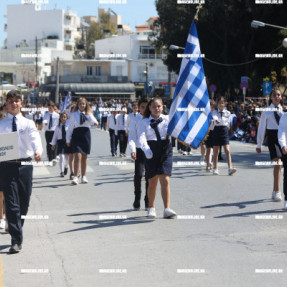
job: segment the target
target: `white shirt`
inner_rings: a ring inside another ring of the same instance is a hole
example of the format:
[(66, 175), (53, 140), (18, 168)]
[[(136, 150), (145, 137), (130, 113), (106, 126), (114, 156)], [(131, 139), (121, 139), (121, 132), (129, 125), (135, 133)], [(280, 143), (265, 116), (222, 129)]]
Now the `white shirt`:
[[(50, 112), (46, 112), (44, 115), (43, 120), (43, 124), (44, 130), (49, 131), (54, 131), (56, 127), (59, 123), (59, 114), (54, 111), (52, 114)], [(50, 116), (51, 114), (52, 116), (52, 126), (49, 130)]]
[[(132, 117), (130, 117), (130, 122), (128, 128), (129, 133), (128, 134), (128, 138), (129, 148), (132, 154), (136, 152), (136, 148), (140, 148), (141, 147), (139, 142), (138, 133), (138, 127), (141, 120), (142, 122), (143, 116), (139, 113), (134, 116), (133, 112), (132, 115)], [(131, 115), (130, 113), (129, 115)]]
[[(225, 109), (222, 112), (218, 109), (213, 111), (212, 116), (214, 121), (214, 125), (217, 126), (227, 126), (228, 128), (230, 121), (230, 112)], [(215, 122), (217, 121), (220, 121), (220, 123)]]
[[(62, 123), (59, 125), (57, 125), (53, 135), (52, 141), (49, 143), (52, 145), (56, 145), (56, 144), (58, 140), (62, 140), (62, 128), (63, 124)], [(68, 121), (67, 119), (65, 126), (66, 133), (67, 133), (68, 127)]]
[[(138, 135), (140, 147), (143, 151), (148, 159), (152, 157), (152, 152), (147, 142), (147, 141), (154, 140), (156, 141), (157, 139), (155, 132), (153, 128), (151, 128), (150, 123), (153, 118), (151, 115), (149, 118), (146, 118), (139, 122), (138, 129)], [(166, 139), (169, 120), (169, 116), (167, 115), (163, 115), (159, 116), (164, 120), (162, 122), (158, 124), (158, 128), (161, 139), (165, 140)]]
[(70, 117), (67, 131), (66, 136), (66, 142), (69, 143), (70, 143), (73, 131), (75, 128), (84, 127), (91, 127), (89, 126), (96, 124), (94, 123), (98, 123), (96, 119), (93, 115), (92, 113), (88, 114), (85, 113), (85, 110), (83, 113), (85, 116), (87, 120), (82, 124), (80, 124), (80, 116), (81, 112), (82, 111), (78, 110), (74, 112), (73, 112)]
[(136, 114), (132, 112), (133, 113), (129, 113), (127, 116), (126, 125), (126, 130), (128, 134), (129, 132), (129, 128), (131, 120), (136, 118), (140, 113), (136, 113)]
[[(259, 124), (258, 128), (257, 137), (257, 148), (261, 148), (262, 145), (264, 140), (265, 134), (265, 130), (267, 129), (274, 130), (278, 130), (278, 126), (277, 122), (275, 118), (274, 111), (263, 111), (261, 115)], [(278, 105), (279, 111), (277, 112), (279, 116), (282, 116), (283, 114), (282, 106), (280, 105)], [(268, 108), (275, 109), (275, 107), (272, 103)]]
[[(24, 118), (21, 113), (16, 116), (16, 121), (18, 137), (19, 151), (19, 158), (24, 158), (33, 157), (36, 152), (42, 155), (43, 149), (39, 132), (36, 128), (34, 121)], [(0, 121), (0, 134), (5, 133), (12, 133), (12, 127), (13, 115), (8, 113), (7, 117)]]
[(279, 123), (278, 134), (278, 141), (282, 149), (285, 146), (287, 146), (287, 114), (284, 114), (281, 118)]
[(107, 125), (108, 129), (112, 129), (116, 131), (117, 130), (117, 126), (115, 122), (116, 117), (112, 114), (110, 114), (107, 119)]
[(117, 131), (122, 130), (126, 131), (126, 126), (127, 118), (128, 118), (126, 114), (118, 114), (116, 117), (116, 121)]

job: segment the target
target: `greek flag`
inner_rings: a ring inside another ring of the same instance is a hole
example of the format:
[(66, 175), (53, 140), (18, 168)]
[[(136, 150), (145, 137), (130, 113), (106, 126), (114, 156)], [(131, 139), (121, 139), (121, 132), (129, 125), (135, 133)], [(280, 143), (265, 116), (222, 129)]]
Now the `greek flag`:
[(68, 92), (66, 96), (64, 101), (63, 108), (61, 111), (66, 111), (70, 106), (70, 92)]
[(62, 97), (60, 97), (60, 100), (59, 107), (61, 113), (63, 109), (63, 104)]
[(210, 109), (209, 96), (202, 62), (199, 42), (196, 27), (194, 21), (193, 22), (188, 37), (182, 61), (178, 80), (169, 114), (169, 119), (168, 134), (196, 149), (206, 136), (212, 118)]

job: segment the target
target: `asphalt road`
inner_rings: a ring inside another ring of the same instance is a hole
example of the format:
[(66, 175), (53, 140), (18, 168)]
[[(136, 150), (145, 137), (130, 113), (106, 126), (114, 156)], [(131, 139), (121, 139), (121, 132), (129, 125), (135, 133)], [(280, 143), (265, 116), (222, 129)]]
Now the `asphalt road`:
[[(156, 209), (158, 217), (154, 220), (147, 219), (145, 210), (136, 211), (132, 210), (133, 194), (133, 164), (130, 159), (110, 158), (108, 133), (97, 129), (92, 129), (92, 152), (88, 161), (88, 178), (90, 183), (71, 186), (69, 178), (59, 178), (59, 166), (51, 167), (34, 167), (34, 186), (28, 215), (32, 218), (25, 221), (23, 250), (19, 254), (9, 255), (10, 236), (2, 231), (0, 250), (4, 283), (6, 287), (60, 287), (73, 286), (77, 287), (112, 286), (201, 286), (223, 287), (284, 286), (287, 278), (286, 257), (286, 225), (287, 216), (282, 210), (283, 204), (270, 201), (272, 189), (272, 166), (255, 166), (255, 161), (270, 161), (266, 150), (260, 155), (255, 154), (255, 145), (231, 142), (231, 149), (234, 166), (239, 170), (232, 176), (227, 176), (227, 165), (224, 161), (219, 164), (220, 176), (215, 176), (205, 171), (205, 167), (191, 164), (200, 160), (199, 151), (195, 151), (192, 156), (182, 156), (174, 149), (174, 166), (171, 181), (171, 206), (180, 216), (176, 219), (168, 220), (162, 218), (163, 208), (159, 187), (156, 202)], [(119, 165), (106, 165), (112, 161)], [(177, 164), (184, 160), (186, 165)]]

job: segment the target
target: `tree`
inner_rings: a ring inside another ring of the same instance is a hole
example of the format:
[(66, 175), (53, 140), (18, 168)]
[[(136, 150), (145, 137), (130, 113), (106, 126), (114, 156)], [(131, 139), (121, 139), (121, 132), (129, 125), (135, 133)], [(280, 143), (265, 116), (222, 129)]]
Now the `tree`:
[(87, 33), (87, 44), (86, 42), (87, 47), (86, 48), (87, 54), (95, 54), (92, 52), (95, 52), (91, 48), (96, 40), (102, 39), (104, 38), (104, 34), (102, 29), (99, 23), (93, 22), (90, 25), (90, 26)]
[[(255, 58), (255, 54), (264, 54), (269, 53), (281, 45), (283, 38), (282, 31), (270, 28), (256, 29), (251, 28), (251, 21), (255, 19), (263, 22), (275, 24), (281, 26), (286, 25), (285, 9), (287, 4), (277, 5), (256, 5), (254, 1), (247, 0), (227, 1), (219, 1), (205, 0), (203, 7), (199, 14), (199, 20), (197, 24), (198, 34), (202, 53), (204, 54), (203, 63), (208, 84), (216, 84), (219, 90), (222, 94), (230, 88), (231, 96), (235, 96), (234, 89), (239, 87), (240, 79), (241, 76), (247, 76), (251, 79), (250, 84), (249, 94), (259, 95), (263, 77), (270, 74), (271, 71), (277, 71), (279, 75), (284, 63), (284, 58)], [(157, 24), (161, 26), (161, 33), (156, 42), (157, 46), (168, 46), (172, 44), (184, 47), (193, 18), (196, 12), (196, 5), (178, 5), (176, 0), (156, 0), (156, 6), (159, 17)], [(181, 59), (177, 57), (177, 53), (182, 53), (182, 51), (170, 51), (167, 58), (164, 62), (170, 71), (179, 72)], [(280, 48), (273, 53), (281, 53), (287, 57), (286, 49)]]

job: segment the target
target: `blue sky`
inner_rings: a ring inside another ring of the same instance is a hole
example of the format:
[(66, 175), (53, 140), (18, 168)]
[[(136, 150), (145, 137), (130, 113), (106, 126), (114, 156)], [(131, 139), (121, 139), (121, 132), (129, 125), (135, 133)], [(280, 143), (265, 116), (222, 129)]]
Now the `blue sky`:
[[(71, 10), (76, 11), (79, 16), (92, 15), (97, 15), (97, 11), (98, 7), (103, 8), (110, 8), (122, 17), (122, 23), (130, 25), (133, 31), (135, 31), (135, 26), (138, 25), (144, 24), (149, 17), (153, 16), (157, 16), (157, 12), (155, 6), (155, 0), (115, 0), (114, 2), (122, 1), (122, 2), (126, 1), (127, 4), (99, 4), (100, 0), (49, 0), (49, 4), (46, 5), (47, 9), (65, 9), (69, 8)], [(4, 46), (3, 45), (3, 41), (6, 37), (7, 34), (4, 31), (4, 23), (6, 23), (6, 20), (3, 16), (6, 12), (7, 5), (21, 4), (21, 0), (0, 0), (0, 47)], [(19, 19), (15, 21), (24, 21), (24, 19)], [(42, 4), (42, 10), (44, 7)]]

